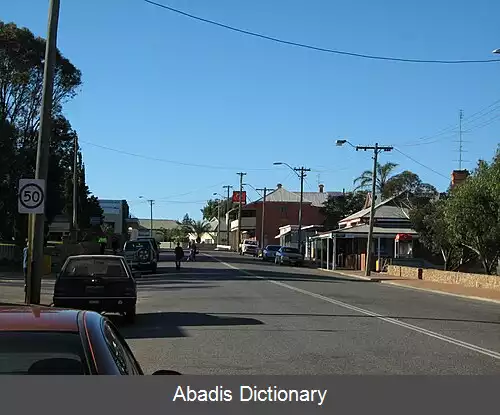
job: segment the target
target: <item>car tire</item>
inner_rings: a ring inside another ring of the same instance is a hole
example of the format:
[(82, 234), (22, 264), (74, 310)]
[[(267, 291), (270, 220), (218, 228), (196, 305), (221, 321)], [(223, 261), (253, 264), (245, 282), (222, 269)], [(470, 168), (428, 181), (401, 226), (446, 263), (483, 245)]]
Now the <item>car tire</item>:
[(131, 308), (124, 313), (124, 317), (127, 323), (131, 324), (135, 322), (136, 316), (136, 306), (132, 307), (134, 308)]

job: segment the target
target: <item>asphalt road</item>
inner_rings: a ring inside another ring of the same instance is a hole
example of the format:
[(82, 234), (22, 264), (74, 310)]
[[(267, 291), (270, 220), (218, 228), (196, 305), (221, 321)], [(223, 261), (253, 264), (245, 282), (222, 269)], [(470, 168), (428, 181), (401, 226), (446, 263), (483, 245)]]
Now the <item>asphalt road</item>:
[[(125, 325), (120, 317), (113, 317), (147, 374), (159, 369), (172, 369), (188, 374), (500, 374), (500, 305), (430, 293), (348, 278), (307, 268), (282, 267), (230, 253), (199, 254), (196, 262), (185, 262), (180, 272), (175, 270), (172, 254), (164, 251), (157, 275), (145, 275), (139, 282), (138, 319), (133, 326)], [(51, 281), (44, 283), (44, 297), (51, 295)], [(20, 288), (6, 286), (6, 281), (0, 283), (2, 293)]]

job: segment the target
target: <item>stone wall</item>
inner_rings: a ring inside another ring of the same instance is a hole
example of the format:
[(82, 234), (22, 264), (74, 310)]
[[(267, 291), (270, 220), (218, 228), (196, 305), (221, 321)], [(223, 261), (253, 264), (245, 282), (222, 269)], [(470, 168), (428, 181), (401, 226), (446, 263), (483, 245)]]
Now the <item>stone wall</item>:
[(387, 272), (389, 275), (403, 278), (414, 279), (419, 279), (419, 270), (421, 271), (421, 280), (431, 281), (440, 283), (455, 284), (461, 285), (466, 287), (494, 289), (500, 291), (500, 276), (481, 274), (465, 273), (432, 269), (419, 268), (390, 265)]

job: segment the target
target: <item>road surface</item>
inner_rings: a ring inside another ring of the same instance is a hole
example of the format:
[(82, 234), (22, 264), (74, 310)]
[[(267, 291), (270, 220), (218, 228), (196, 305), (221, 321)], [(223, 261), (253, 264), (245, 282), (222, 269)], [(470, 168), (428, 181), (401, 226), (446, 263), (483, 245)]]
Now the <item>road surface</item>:
[[(113, 317), (147, 374), (159, 369), (172, 369), (187, 374), (368, 374), (500, 374), (500, 305), (430, 293), (349, 278), (308, 268), (296, 268), (264, 263), (258, 259), (227, 253), (200, 254), (195, 262), (184, 263), (180, 271), (175, 270), (172, 254), (163, 251), (157, 275), (147, 275), (139, 281), (138, 321), (132, 326), (125, 325), (120, 317)], [(44, 283), (44, 299), (51, 295), (52, 285), (51, 281)], [(8, 288), (1, 282), (2, 293)], [(9, 290), (20, 290), (13, 285)]]

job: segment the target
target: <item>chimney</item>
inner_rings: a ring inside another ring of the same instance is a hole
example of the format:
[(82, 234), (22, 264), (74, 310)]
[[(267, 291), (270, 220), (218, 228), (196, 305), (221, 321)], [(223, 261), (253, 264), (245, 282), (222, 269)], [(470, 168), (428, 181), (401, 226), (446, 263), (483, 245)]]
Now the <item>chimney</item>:
[(277, 184), (277, 189), (281, 189), (282, 188), (282, 184), (280, 183)]
[(453, 170), (451, 177), (451, 187), (453, 188), (458, 185), (462, 183), (466, 180), (469, 175), (469, 174), (468, 170)]
[(322, 193), (324, 192), (324, 186), (325, 185), (321, 184), (319, 186), (319, 192)]

